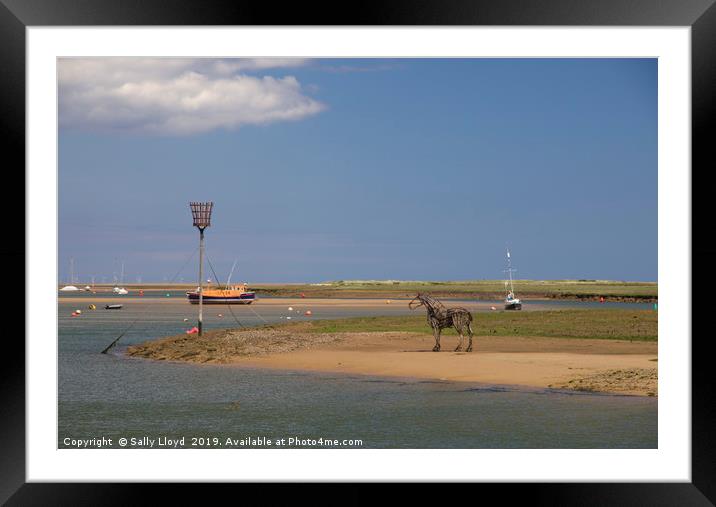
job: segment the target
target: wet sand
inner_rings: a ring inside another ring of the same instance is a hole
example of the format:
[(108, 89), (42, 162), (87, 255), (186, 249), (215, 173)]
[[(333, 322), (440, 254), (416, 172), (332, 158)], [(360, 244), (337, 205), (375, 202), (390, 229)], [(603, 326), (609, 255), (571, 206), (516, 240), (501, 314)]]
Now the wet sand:
[[(457, 336), (442, 337), (440, 352), (432, 352), (434, 341), (430, 335), (401, 332), (379, 332), (317, 333), (303, 332), (299, 326), (288, 331), (280, 328), (235, 329), (208, 331), (201, 337), (194, 335), (180, 335), (129, 347), (127, 351), (128, 356), (164, 361), (178, 361), (209, 364), (231, 364), (268, 368), (434, 379), (504, 385), (515, 385), (649, 396), (657, 396), (657, 342), (651, 342), (564, 338), (475, 336), (472, 353), (453, 351), (457, 344)], [(336, 304), (358, 304), (344, 300), (330, 300)], [(283, 299), (278, 304), (285, 304), (287, 300)]]

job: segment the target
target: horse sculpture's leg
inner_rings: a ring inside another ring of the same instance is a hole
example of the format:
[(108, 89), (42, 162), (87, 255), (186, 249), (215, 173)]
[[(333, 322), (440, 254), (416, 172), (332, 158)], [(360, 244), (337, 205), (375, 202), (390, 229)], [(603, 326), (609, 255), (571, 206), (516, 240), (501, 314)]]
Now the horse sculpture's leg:
[(457, 324), (454, 326), (459, 335), (458, 344), (455, 350), (455, 352), (461, 351), (462, 349), (464, 337), (463, 336), (463, 329), (462, 325), (457, 325)]
[(436, 343), (433, 349), (432, 348), (433, 352), (439, 352), (441, 347), (440, 346), (440, 341), (441, 329), (437, 326), (436, 326), (432, 329), (434, 329), (434, 336)]

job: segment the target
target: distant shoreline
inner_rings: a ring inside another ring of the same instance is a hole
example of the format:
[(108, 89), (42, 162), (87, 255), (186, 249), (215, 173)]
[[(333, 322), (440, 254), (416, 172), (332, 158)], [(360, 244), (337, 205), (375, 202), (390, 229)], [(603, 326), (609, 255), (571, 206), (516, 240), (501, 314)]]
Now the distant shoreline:
[[(408, 281), (342, 281), (317, 284), (258, 283), (249, 285), (250, 289), (257, 292), (258, 296), (324, 298), (412, 298), (419, 292), (427, 292), (437, 297), (456, 299), (499, 300), (505, 297), (504, 282), (497, 280), (485, 281), (424, 282)], [(600, 301), (603, 297), (605, 301), (654, 303), (658, 302), (658, 282), (633, 282), (586, 280), (561, 280), (551, 281), (517, 280), (515, 284), (515, 291), (520, 298), (590, 301)], [(191, 290), (196, 288), (196, 283), (188, 284), (145, 283), (122, 285), (130, 291), (158, 292)], [(110, 293), (114, 284), (96, 284), (93, 289), (99, 294)], [(72, 295), (76, 292), (61, 292), (62, 295)], [(58, 289), (65, 285), (60, 283)], [(81, 283), (77, 287), (85, 287)]]

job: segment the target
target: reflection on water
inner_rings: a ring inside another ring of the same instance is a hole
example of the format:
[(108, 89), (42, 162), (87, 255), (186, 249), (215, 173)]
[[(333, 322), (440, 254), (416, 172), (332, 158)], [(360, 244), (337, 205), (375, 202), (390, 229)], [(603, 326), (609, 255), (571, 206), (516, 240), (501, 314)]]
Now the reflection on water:
[[(65, 447), (64, 438), (123, 437), (216, 437), (222, 442), (228, 437), (237, 439), (251, 437), (317, 439), (362, 439), (362, 447), (385, 448), (655, 448), (657, 444), (657, 399), (422, 380), (268, 370), (230, 366), (209, 366), (144, 361), (123, 356), (125, 346), (157, 337), (180, 333), (192, 325), (197, 310), (176, 296), (170, 301), (158, 298), (126, 299), (122, 311), (86, 310), (87, 304), (59, 302), (59, 447)], [(233, 306), (233, 313), (244, 326), (278, 321), (290, 314), (285, 306), (258, 304), (254, 307)], [(399, 304), (377, 308), (335, 307), (313, 309), (314, 318), (407, 314), (411, 311)], [(205, 308), (205, 326), (209, 328), (238, 326), (225, 306)], [(136, 323), (109, 355), (98, 353), (136, 319)], [(293, 320), (301, 320), (310, 300), (294, 306)], [(76, 307), (84, 310), (81, 317), (69, 316)]]

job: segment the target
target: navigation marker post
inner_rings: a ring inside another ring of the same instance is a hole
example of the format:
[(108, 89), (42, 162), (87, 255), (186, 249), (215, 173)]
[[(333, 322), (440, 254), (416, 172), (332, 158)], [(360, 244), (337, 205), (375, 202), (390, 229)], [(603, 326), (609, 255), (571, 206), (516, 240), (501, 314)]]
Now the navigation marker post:
[(193, 219), (193, 225), (199, 229), (200, 235), (199, 262), (199, 299), (198, 334), (200, 337), (202, 334), (203, 316), (202, 312), (203, 300), (203, 265), (204, 243), (204, 230), (210, 226), (211, 215), (213, 207), (213, 202), (190, 202), (190, 206)]

